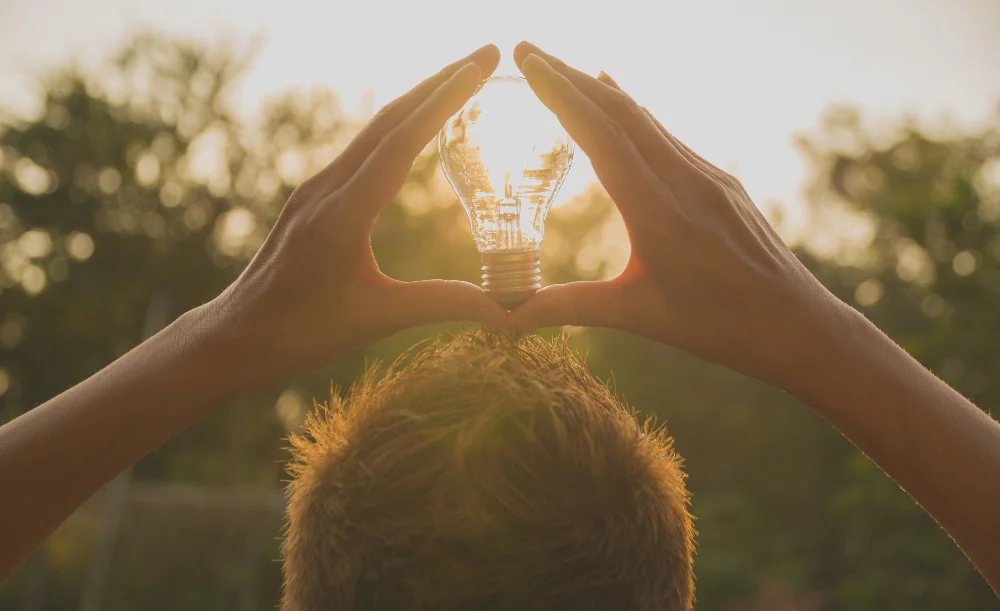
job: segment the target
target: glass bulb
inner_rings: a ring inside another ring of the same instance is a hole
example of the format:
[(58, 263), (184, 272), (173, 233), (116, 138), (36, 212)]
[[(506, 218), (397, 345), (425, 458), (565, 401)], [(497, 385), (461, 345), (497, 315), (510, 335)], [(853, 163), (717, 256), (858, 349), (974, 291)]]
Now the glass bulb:
[(524, 78), (510, 76), (489, 78), (473, 98), (446, 123), (439, 135), (439, 151), (443, 171), (467, 212), (472, 233), (483, 262), (483, 288), (505, 307), (516, 307), (540, 288), (539, 261), (538, 253), (544, 233), (544, 221), (553, 199), (569, 171), (574, 153), (574, 144), (557, 119), (535, 96)]

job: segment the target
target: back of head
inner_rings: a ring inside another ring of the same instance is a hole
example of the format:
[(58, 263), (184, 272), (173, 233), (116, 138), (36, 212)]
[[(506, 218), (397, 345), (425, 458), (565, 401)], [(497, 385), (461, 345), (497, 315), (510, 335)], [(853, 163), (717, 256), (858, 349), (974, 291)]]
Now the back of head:
[(305, 433), (292, 441), (295, 449), (284, 552), (284, 611), (371, 610), (375, 611), (574, 610), (670, 611), (690, 609), (693, 593), (692, 558), (693, 534), (682, 470), (665, 433), (639, 424), (606, 387), (596, 381), (562, 343), (530, 338), (517, 344), (479, 334), (468, 334), (421, 350), (406, 364), (396, 364), (383, 378), (371, 371), (347, 396), (311, 417)]

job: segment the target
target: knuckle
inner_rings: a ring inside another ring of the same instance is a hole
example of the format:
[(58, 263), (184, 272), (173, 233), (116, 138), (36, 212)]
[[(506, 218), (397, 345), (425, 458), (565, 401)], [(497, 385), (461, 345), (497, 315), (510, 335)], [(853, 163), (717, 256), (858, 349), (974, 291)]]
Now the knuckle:
[(621, 125), (616, 121), (610, 118), (606, 118), (598, 122), (595, 129), (598, 139), (617, 148), (622, 146), (627, 140), (627, 134)]
[(317, 218), (321, 212), (318, 206), (300, 206), (302, 207), (288, 208), (288, 212), (285, 216), (284, 224), (290, 234), (298, 236), (311, 235), (320, 224)]
[(388, 103), (381, 107), (373, 117), (369, 123), (370, 124), (380, 124), (391, 119), (396, 115), (399, 104), (398, 100), (393, 101)]
[(400, 150), (404, 145), (407, 139), (407, 125), (404, 123), (389, 131), (381, 137), (378, 144), (378, 148), (390, 154), (394, 154)]
[(727, 199), (733, 194), (741, 194), (746, 192), (743, 186), (737, 178), (730, 174), (707, 163), (708, 166), (703, 173), (708, 177), (705, 182), (709, 183), (706, 188), (709, 194), (716, 198), (723, 197)]
[(729, 188), (725, 181), (707, 177), (702, 182), (702, 193), (712, 202), (716, 202), (728, 201), (729, 197)]
[(315, 180), (315, 177), (311, 177), (300, 184), (294, 189), (287, 199), (284, 207), (290, 210), (294, 210), (302, 207), (315, 198), (318, 190), (318, 181)]
[[(634, 126), (644, 128), (650, 123), (647, 116), (635, 102), (629, 102), (625, 104), (625, 108), (623, 113), (625, 120)], [(655, 134), (659, 137), (659, 133)]]
[(746, 191), (744, 186), (740, 180), (734, 176), (724, 171), (720, 170), (722, 178), (735, 193), (746, 194)]
[(336, 184), (335, 180), (338, 176), (340, 169), (336, 159), (322, 169), (306, 178), (294, 189), (293, 193), (297, 192), (300, 194), (311, 194), (322, 193), (330, 190), (331, 185)]
[(645, 118), (645, 111), (635, 100), (626, 94), (619, 92), (613, 92), (613, 103), (618, 114), (630, 121), (636, 121)]

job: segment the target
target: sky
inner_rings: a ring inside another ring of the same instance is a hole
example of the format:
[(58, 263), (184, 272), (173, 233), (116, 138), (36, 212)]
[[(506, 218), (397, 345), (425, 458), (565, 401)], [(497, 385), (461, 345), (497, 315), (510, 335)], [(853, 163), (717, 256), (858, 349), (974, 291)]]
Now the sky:
[[(1000, 0), (654, 0), (572, 1), (512, 0), (489, 2), (466, 0), (328, 0), (324, 2), (221, 0), (0, 0), (0, 105), (30, 107), (35, 75), (70, 58), (95, 61), (136, 31), (150, 28), (187, 37), (245, 45), (258, 35), (264, 42), (237, 95), (238, 108), (251, 114), (268, 95), (290, 88), (318, 86), (337, 90), (348, 109), (382, 105), (444, 65), (487, 42), (495, 42), (507, 57), (498, 72), (516, 74), (509, 51), (524, 38), (591, 74), (604, 69), (676, 135), (709, 160), (739, 176), (759, 206), (777, 202), (795, 211), (809, 169), (794, 144), (795, 135), (816, 133), (824, 112), (833, 105), (855, 105), (874, 126), (910, 115), (929, 125), (953, 124), (961, 128), (979, 125), (1000, 107)], [(594, 177), (586, 161), (577, 163), (566, 184), (564, 197), (579, 191)]]

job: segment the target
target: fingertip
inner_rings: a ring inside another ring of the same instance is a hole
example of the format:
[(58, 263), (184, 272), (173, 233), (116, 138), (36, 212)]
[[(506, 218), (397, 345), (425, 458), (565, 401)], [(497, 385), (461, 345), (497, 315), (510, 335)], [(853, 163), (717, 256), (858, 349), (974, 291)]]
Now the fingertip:
[(396, 294), (392, 302), (394, 307), (400, 310), (407, 326), (412, 326), (450, 321), (476, 322), (491, 328), (508, 326), (508, 314), (485, 293), (482, 288), (471, 283), (454, 280), (429, 280), (410, 282), (391, 281)]
[(493, 73), (500, 61), (501, 55), (499, 48), (494, 43), (490, 43), (478, 49), (469, 56), (471, 60), (477, 64), (481, 71), (481, 76), (487, 76)]
[(538, 76), (546, 71), (549, 66), (541, 57), (532, 53), (528, 53), (522, 61), (520, 69), (524, 75), (530, 79), (532, 75)]
[(482, 79), (483, 70), (479, 64), (475, 61), (470, 61), (457, 72), (452, 78), (456, 80), (464, 81), (468, 84), (475, 86), (477, 86)]
[(544, 287), (511, 313), (511, 323), (518, 333), (527, 333), (541, 328), (568, 325), (575, 326), (588, 325), (596, 320), (593, 309), (604, 302), (600, 297), (600, 288), (607, 285), (603, 282), (575, 282), (567, 284), (560, 284)]
[(526, 41), (521, 41), (514, 47), (513, 55), (515, 63), (520, 70), (527, 55), (541, 51), (538, 47)]
[(622, 90), (620, 86), (612, 77), (602, 70), (598, 75), (597, 79), (602, 82), (609, 86), (614, 88), (620, 91)]
[(499, 48), (493, 43), (487, 43), (474, 51), (471, 55), (475, 56), (484, 55), (499, 55)]
[(515, 336), (522, 336), (534, 332), (540, 327), (534, 320), (527, 318), (517, 320), (510, 325), (510, 333)]
[(521, 335), (535, 331), (542, 326), (540, 322), (538, 314), (545, 311), (546, 291), (549, 287), (547, 287), (537, 293), (515, 309), (511, 311), (509, 316), (511, 331), (517, 335)]
[(475, 319), (485, 330), (492, 332), (498, 332), (510, 335), (513, 331), (513, 327), (509, 319), (509, 314), (505, 309), (500, 312), (491, 310), (479, 312)]
[(434, 282), (441, 288), (438, 298), (445, 304), (444, 309), (452, 309), (448, 317), (454, 320), (460, 320), (473, 321), (490, 328), (503, 328), (509, 326), (509, 313), (495, 301), (480, 287), (471, 283), (451, 280)]
[(503, 307), (489, 296), (479, 287), (474, 287), (482, 291), (477, 297), (475, 303), (475, 308), (472, 314), (472, 318), (484, 326), (491, 329), (508, 329), (510, 326), (510, 313)]

